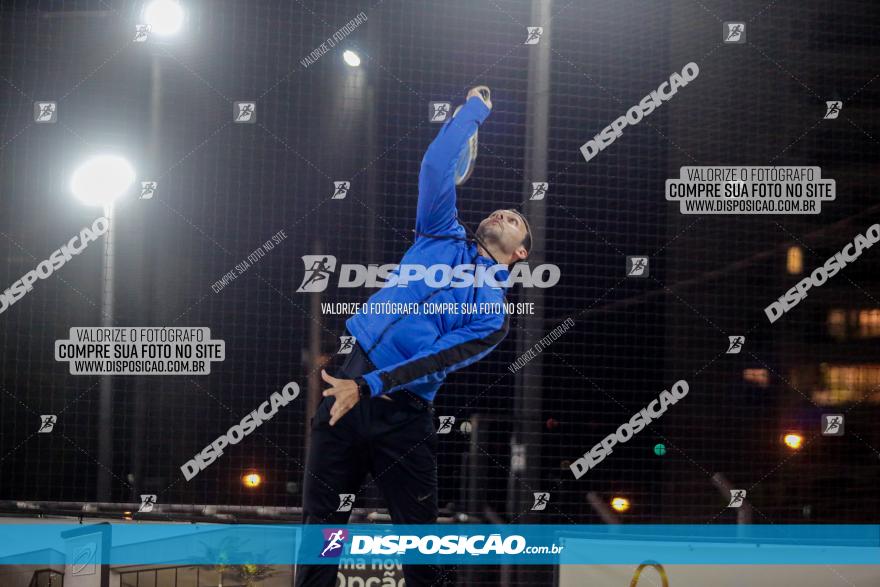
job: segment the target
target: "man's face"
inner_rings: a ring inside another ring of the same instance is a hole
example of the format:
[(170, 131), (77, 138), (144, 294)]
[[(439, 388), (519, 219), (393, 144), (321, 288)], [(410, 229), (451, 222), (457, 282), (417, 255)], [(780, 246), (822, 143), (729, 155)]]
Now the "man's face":
[(512, 263), (527, 257), (528, 253), (522, 243), (527, 234), (526, 226), (521, 216), (512, 210), (496, 210), (481, 222), (476, 232), (481, 239), (488, 244), (492, 243), (498, 246), (503, 251), (506, 258), (497, 260), (502, 263)]

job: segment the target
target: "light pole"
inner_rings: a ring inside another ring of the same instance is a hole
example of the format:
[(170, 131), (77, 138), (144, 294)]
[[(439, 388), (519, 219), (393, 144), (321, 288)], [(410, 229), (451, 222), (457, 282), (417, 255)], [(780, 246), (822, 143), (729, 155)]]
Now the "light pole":
[[(113, 261), (115, 228), (113, 224), (114, 202), (128, 191), (135, 178), (135, 170), (124, 158), (114, 155), (101, 155), (88, 160), (76, 169), (71, 180), (70, 189), (74, 196), (86, 205), (101, 206), (109, 227), (104, 239), (103, 249), (101, 311), (103, 327), (113, 327)], [(109, 501), (110, 487), (110, 475), (113, 457), (112, 438), (112, 376), (103, 375), (100, 382), (99, 416), (98, 421), (98, 460), (99, 466), (97, 476), (96, 499), (100, 502)]]

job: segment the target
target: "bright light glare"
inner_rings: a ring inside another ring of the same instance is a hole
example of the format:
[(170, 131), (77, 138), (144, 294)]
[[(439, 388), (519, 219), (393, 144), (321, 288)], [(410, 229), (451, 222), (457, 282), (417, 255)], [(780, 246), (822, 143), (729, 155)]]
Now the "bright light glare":
[(183, 23), (184, 17), (184, 13), (182, 8), (179, 3), (171, 0), (153, 0), (146, 8), (144, 12), (144, 18), (147, 24), (151, 25), (150, 32), (160, 35), (170, 35), (179, 31)]
[(790, 449), (797, 450), (801, 448), (803, 441), (803, 437), (799, 434), (793, 433), (789, 433), (784, 436), (784, 442)]
[(252, 488), (256, 488), (262, 484), (262, 477), (259, 473), (253, 472), (249, 472), (242, 476), (242, 483), (247, 487)]
[(346, 64), (353, 67), (357, 67), (361, 64), (361, 60), (359, 56), (354, 52), (350, 50), (346, 50), (343, 54), (343, 58)]
[(135, 172), (131, 165), (122, 157), (111, 155), (103, 155), (89, 160), (76, 169), (71, 180), (70, 188), (75, 197), (89, 205), (108, 205), (128, 190), (135, 178)]
[(620, 512), (625, 512), (630, 508), (630, 504), (629, 500), (623, 497), (614, 497), (611, 501), (611, 506), (615, 511)]

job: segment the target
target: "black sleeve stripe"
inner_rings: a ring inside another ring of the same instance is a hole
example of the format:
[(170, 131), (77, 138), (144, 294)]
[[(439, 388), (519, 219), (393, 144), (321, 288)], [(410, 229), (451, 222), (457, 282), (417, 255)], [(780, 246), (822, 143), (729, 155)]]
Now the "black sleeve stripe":
[(378, 373), (385, 391), (397, 386), (404, 385), (409, 382), (420, 378), (428, 374), (437, 372), (466, 360), (500, 343), (505, 337), (509, 329), (509, 316), (505, 313), (501, 328), (491, 333), (487, 337), (467, 341), (401, 366), (391, 371)]

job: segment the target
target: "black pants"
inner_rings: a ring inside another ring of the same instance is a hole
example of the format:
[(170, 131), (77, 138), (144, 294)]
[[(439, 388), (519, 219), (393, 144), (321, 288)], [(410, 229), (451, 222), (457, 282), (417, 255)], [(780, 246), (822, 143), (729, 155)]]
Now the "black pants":
[[(333, 525), (349, 523), (350, 512), (337, 512), (340, 502), (339, 494), (357, 494), (368, 471), (383, 494), (394, 524), (430, 524), (436, 521), (438, 509), (436, 448), (437, 443), (432, 404), (402, 389), (389, 394), (393, 401), (378, 397), (360, 401), (333, 426), (329, 425), (329, 414), (334, 398), (324, 397), (311, 421), (311, 441), (306, 463), (303, 493), (303, 523), (308, 524)], [(300, 587), (333, 587), (336, 583), (337, 565), (301, 565), (297, 566), (295, 586)], [(350, 379), (376, 369), (357, 342), (340, 370), (329, 373), (335, 377)], [(440, 586), (441, 572), (439, 567), (428, 565), (406, 565), (403, 569), (407, 587)]]

